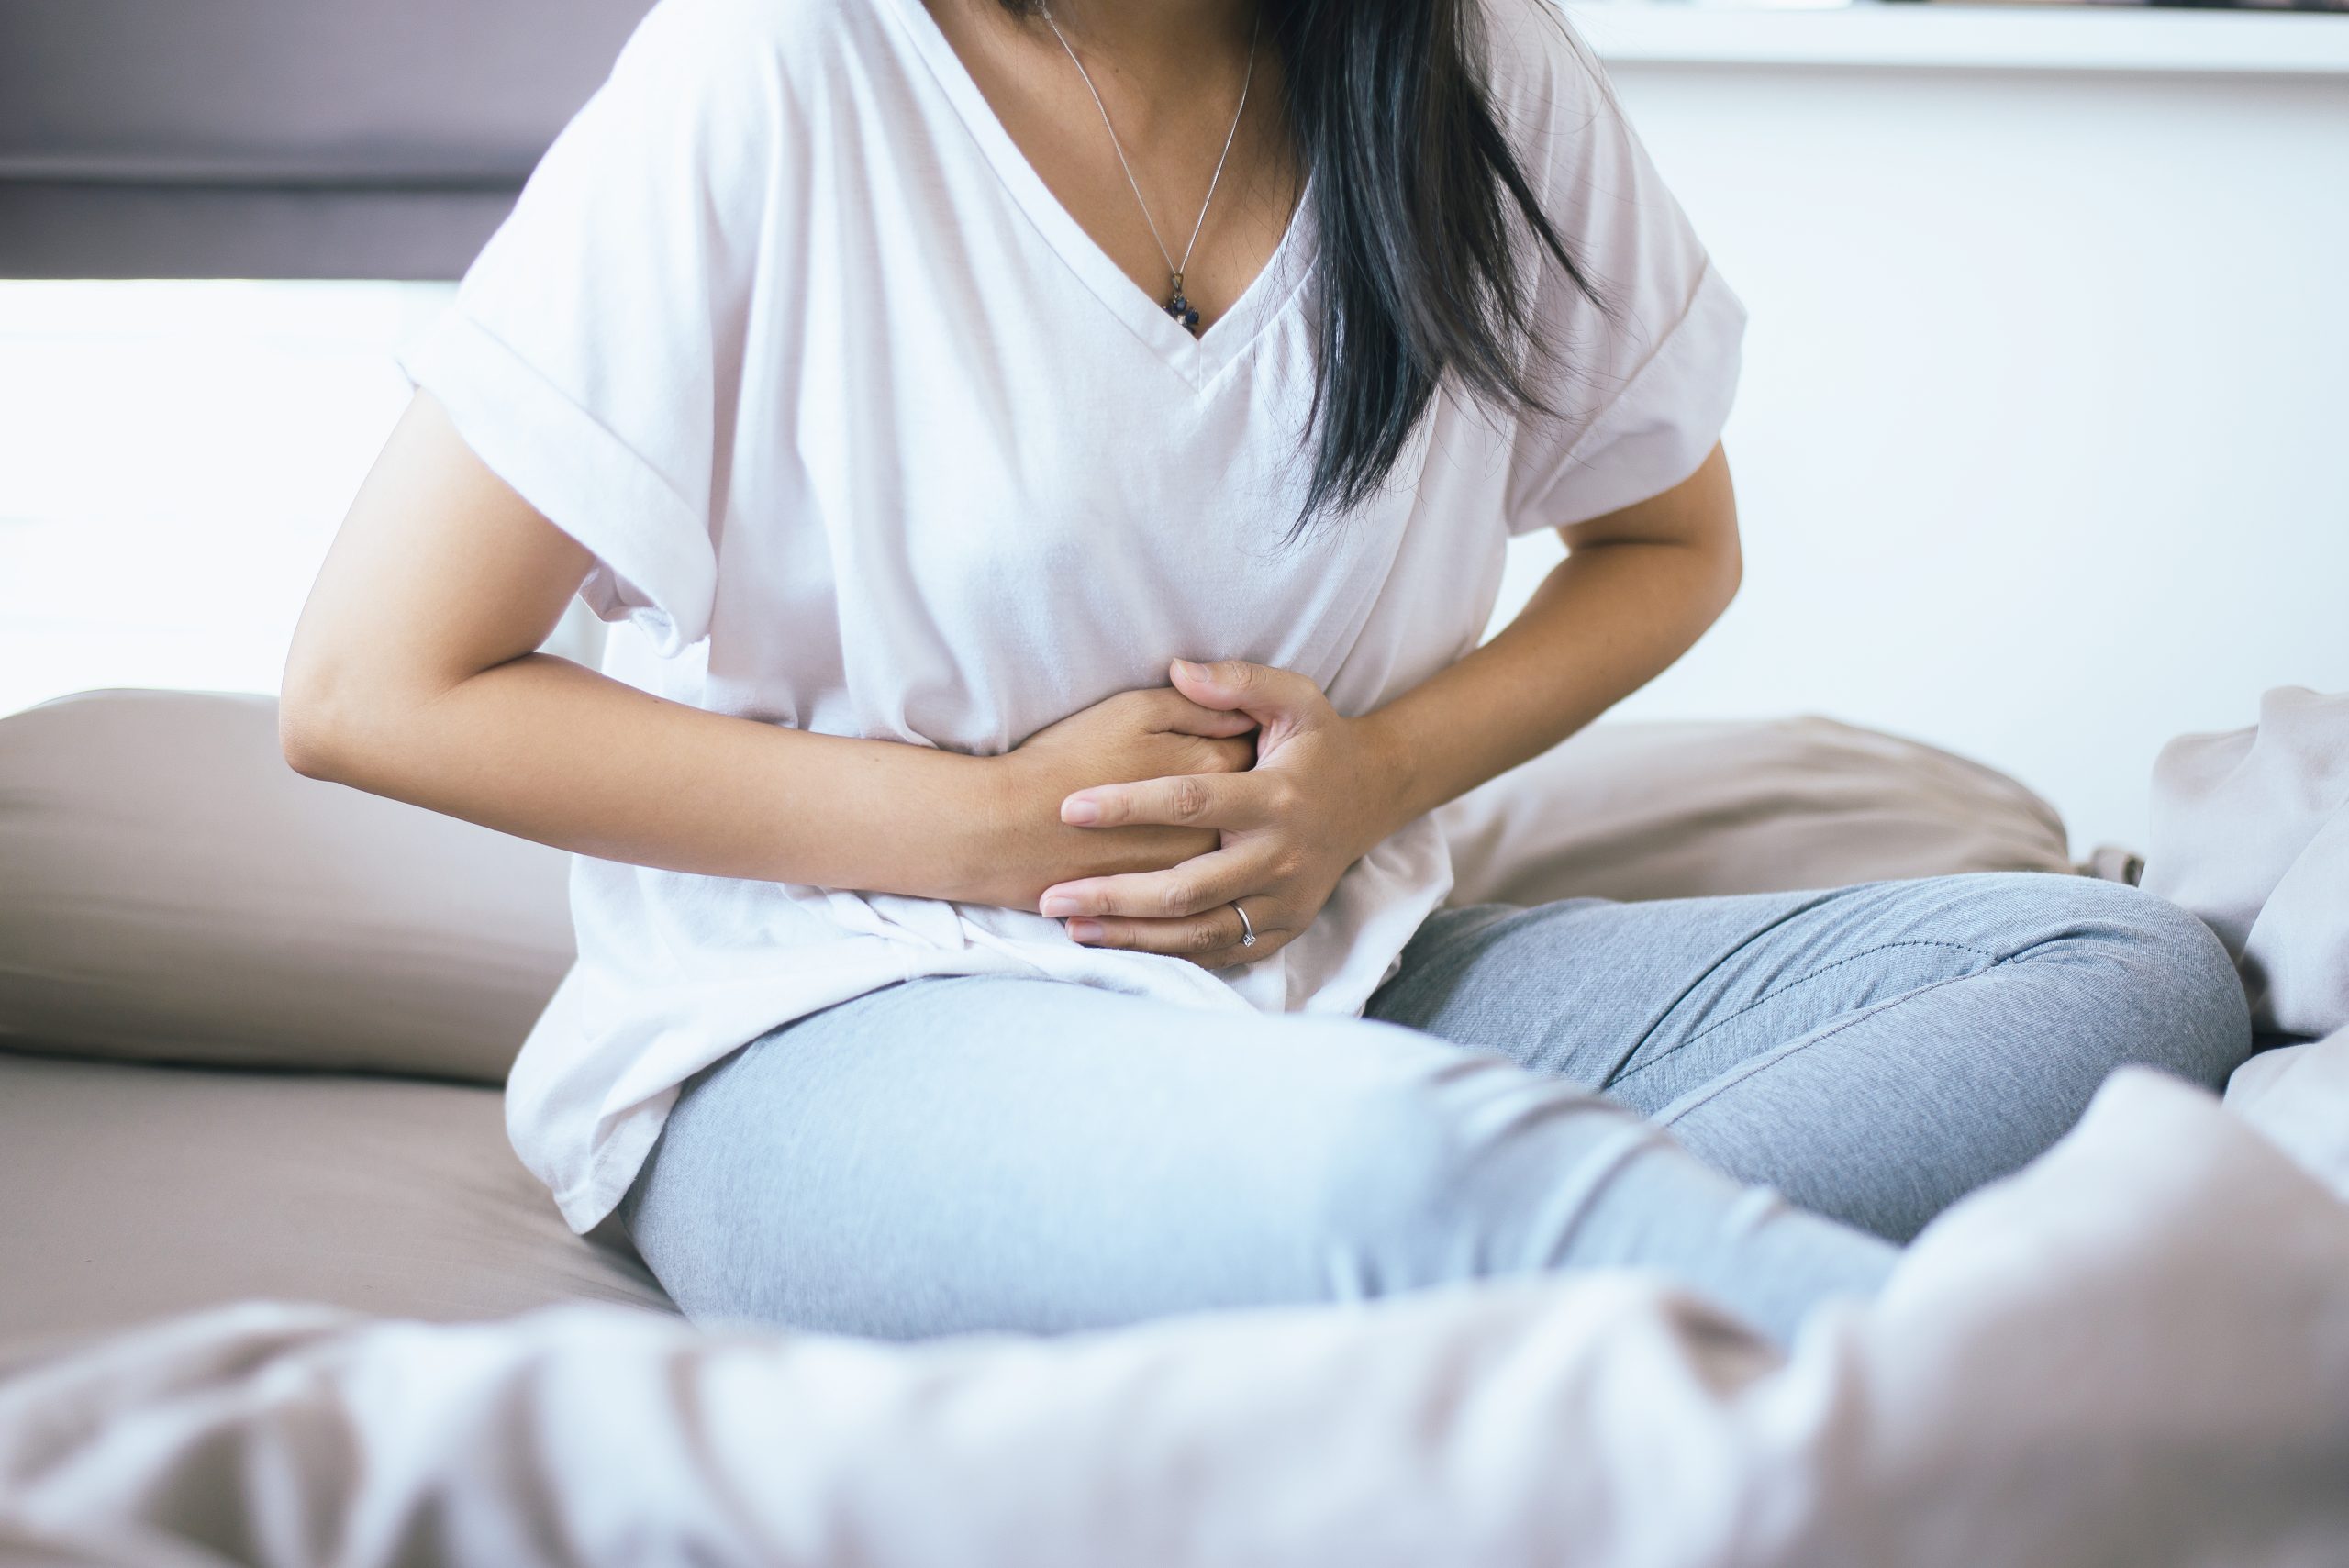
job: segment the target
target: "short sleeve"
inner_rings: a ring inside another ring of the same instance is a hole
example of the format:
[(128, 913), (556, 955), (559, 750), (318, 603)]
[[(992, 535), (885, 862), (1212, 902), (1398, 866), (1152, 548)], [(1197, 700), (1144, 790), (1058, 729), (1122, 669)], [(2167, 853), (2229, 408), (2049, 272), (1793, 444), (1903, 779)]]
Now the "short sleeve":
[(743, 338), (774, 144), (773, 113), (730, 8), (701, 0), (663, 0), (638, 28), (607, 81), (547, 151), (511, 213), (467, 272), (450, 311), (403, 363), (411, 380), (445, 406), (460, 435), (487, 466), (596, 558), (580, 595), (603, 619), (635, 623), (666, 656), (706, 638), (713, 613), (722, 488), (718, 467), (739, 395)]
[(1553, 415), (1529, 414), (1520, 421), (1513, 446), (1504, 510), (1513, 535), (1584, 521), (1658, 495), (1692, 475), (1719, 439), (1735, 392), (1745, 315), (1656, 171), (1594, 62), (1549, 0), (1500, 0), (1496, 6), (1496, 99), (1551, 223), (1601, 297), (1595, 304), (1552, 258), (1543, 257), (1536, 286), (1537, 323), (1553, 353), (1536, 384)]

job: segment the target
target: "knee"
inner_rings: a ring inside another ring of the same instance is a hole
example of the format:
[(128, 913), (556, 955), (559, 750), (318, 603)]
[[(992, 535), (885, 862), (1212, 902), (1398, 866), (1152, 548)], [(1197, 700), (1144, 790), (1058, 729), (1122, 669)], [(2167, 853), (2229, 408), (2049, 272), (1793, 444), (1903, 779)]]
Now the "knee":
[(2218, 1088), (2252, 1051), (2252, 1029), (2247, 994), (2232, 958), (2216, 934), (2197, 916), (2156, 895), (2130, 889), (2134, 895), (2133, 939), (2143, 960), (2138, 967), (2155, 1003), (2172, 1019), (2171, 1059), (2160, 1064), (2209, 1086)]
[(2173, 903), (2133, 887), (2083, 879), (2064, 879), (2067, 934), (2112, 977), (2099, 1001), (2123, 1011), (2135, 1027), (2128, 1058), (2217, 1088), (2251, 1051), (2251, 1029), (2247, 996), (2232, 960), (2221, 940), (2199, 918)]
[(1366, 1298), (1430, 1284), (1448, 1273), (1439, 1257), (1458, 1233), (1447, 1213), (1470, 1158), (1469, 1140), (1425, 1084), (1410, 1080), (1394, 1080), (1360, 1086), (1333, 1109), (1332, 1124), (1311, 1184), (1318, 1268), (1341, 1298)]
[(1631, 1118), (1569, 1084), (1534, 1074), (1496, 1056), (1466, 1052), (1440, 1066), (1371, 1077), (1353, 1085), (1330, 1106), (1310, 1186), (1319, 1273), (1339, 1297), (1362, 1298), (1535, 1266), (1541, 1212), (1572, 1179), (1559, 1163)]

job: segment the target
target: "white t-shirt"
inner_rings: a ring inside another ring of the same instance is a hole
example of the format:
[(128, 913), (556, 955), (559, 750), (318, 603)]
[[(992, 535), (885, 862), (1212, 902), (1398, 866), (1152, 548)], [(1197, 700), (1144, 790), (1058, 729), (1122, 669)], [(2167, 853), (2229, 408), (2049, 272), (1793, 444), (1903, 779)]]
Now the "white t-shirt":
[[(1610, 322), (1556, 274), (1542, 279), (1542, 311), (1574, 373), (1547, 390), (1564, 418), (1524, 422), (1440, 395), (1379, 497), (1284, 546), (1306, 475), (1300, 439), (1312, 384), (1315, 224), (1303, 209), (1264, 274), (1195, 340), (1090, 240), (1023, 159), (919, 0), (662, 0), (545, 160), (409, 369), (485, 463), (597, 559), (582, 594), (615, 628), (606, 671), (676, 701), (766, 723), (987, 755), (1119, 690), (1163, 684), (1170, 658), (1240, 658), (1303, 672), (1346, 714), (1372, 709), (1472, 649), (1495, 603), (1508, 534), (1585, 519), (1662, 493), (1692, 473), (1716, 440), (1731, 399), (1743, 315), (1555, 13), (1539, 0), (1491, 0), (1495, 98), (1553, 220), (1616, 308)], [(575, 861), (572, 892), (580, 957), (522, 1050), (507, 1090), (509, 1134), (578, 1229), (608, 1213), (640, 1167), (685, 1078), (776, 1025), (896, 982), (946, 973), (1047, 976), (1202, 1007), (1357, 1013), (1451, 884), (1441, 830), (1422, 818), (1353, 867), (1313, 927), (1270, 958), (1213, 974), (1174, 958), (1085, 949), (1035, 913)]]

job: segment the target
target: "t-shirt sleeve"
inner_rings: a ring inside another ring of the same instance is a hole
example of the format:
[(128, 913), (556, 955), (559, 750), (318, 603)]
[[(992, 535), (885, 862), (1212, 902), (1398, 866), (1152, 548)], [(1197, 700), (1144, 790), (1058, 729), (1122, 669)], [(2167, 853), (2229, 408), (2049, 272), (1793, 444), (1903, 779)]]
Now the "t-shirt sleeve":
[(603, 619), (635, 623), (664, 655), (681, 651), (709, 633), (724, 490), (720, 469), (739, 395), (745, 322), (774, 160), (771, 100), (730, 8), (699, 0), (663, 0), (628, 42), (609, 77), (544, 155), (512, 212), (466, 273), (451, 309), (403, 363), (412, 382), (439, 399), (474, 453), (540, 513), (595, 556), (580, 595)]
[(1719, 439), (1734, 395), (1745, 315), (1651, 161), (1597, 67), (1548, 0), (1501, 0), (1496, 96), (1547, 217), (1608, 308), (1590, 301), (1553, 257), (1541, 257), (1535, 317), (1552, 353), (1534, 382), (1553, 414), (1529, 413), (1520, 422), (1512, 450), (1504, 513), (1512, 535), (1583, 521), (1658, 495), (1692, 475)]

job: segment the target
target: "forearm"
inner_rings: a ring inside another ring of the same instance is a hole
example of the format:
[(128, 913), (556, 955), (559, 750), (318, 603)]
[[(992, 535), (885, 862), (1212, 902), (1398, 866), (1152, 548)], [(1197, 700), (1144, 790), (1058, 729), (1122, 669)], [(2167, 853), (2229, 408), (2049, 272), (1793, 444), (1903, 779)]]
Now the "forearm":
[(1371, 714), (1341, 717), (1319, 684), (1298, 673), (1229, 659), (1202, 666), (1176, 660), (1169, 672), (1177, 692), (1204, 708), (1241, 715), (1258, 725), (1253, 768), (1230, 779), (1165, 778), (1081, 790), (1063, 802), (1063, 818), (1104, 832), (1174, 822), (1215, 830), (1217, 851), (1160, 873), (1075, 878), (1046, 890), (1043, 911), (1069, 917), (1071, 937), (1083, 943), (1183, 956), (1212, 969), (1262, 959), (1312, 926), (1350, 866), (1405, 824), (1556, 744), (1669, 665), (1716, 619), (1734, 594), (1741, 573), (1735, 504), (1725, 457), (1717, 444), (1691, 475), (1668, 491), (1614, 512), (1559, 528), (1570, 552), (1502, 634)]
[(1714, 544), (1625, 541), (1583, 547), (1554, 569), (1513, 622), (1485, 645), (1364, 718), (1391, 770), (1384, 786), (1386, 819), (1396, 828), (1552, 748), (1666, 669), (1715, 621), (1736, 590), (1737, 555)]
[(561, 659), (534, 654), (484, 670), (440, 690), (289, 693), (286, 751), (303, 771), (571, 851), (617, 861), (687, 873), (953, 898), (985, 896), (1008, 829), (999, 762), (914, 745), (840, 738), (713, 714), (651, 695)]
[(1063, 805), (1063, 817), (1114, 830), (1179, 821), (1217, 829), (1218, 852), (1159, 874), (1079, 878), (1047, 890), (1044, 911), (1068, 917), (1078, 941), (1180, 955), (1214, 968), (1254, 959), (1311, 927), (1348, 867), (1407, 822), (1553, 745), (1669, 664), (1719, 616), (1738, 576), (1732, 511), (1709, 508), (1689, 539), (1583, 539), (1502, 635), (1370, 716), (1341, 717), (1319, 685), (1296, 673), (1231, 660), (1201, 667), (1177, 662), (1171, 672), (1178, 690), (1203, 706), (1243, 713), (1260, 724), (1255, 768), (1226, 780), (1167, 779), (1084, 790)]
[(474, 455), (435, 399), (419, 393), (369, 474), (320, 572), (289, 651), (279, 716), (284, 753), (295, 769), (596, 858), (694, 873), (1034, 908), (1041, 890), (1062, 878), (1166, 867), (1214, 847), (1212, 831), (1148, 827), (1096, 834), (1061, 821), (1058, 805), (1071, 791), (1098, 783), (1245, 768), (1253, 758), (1247, 719), (1198, 707), (1166, 690), (1116, 695), (1040, 731), (1003, 756), (976, 758), (921, 745), (825, 735), (668, 702), (564, 661), (536, 654), (596, 563), (586, 548), (544, 517)]

